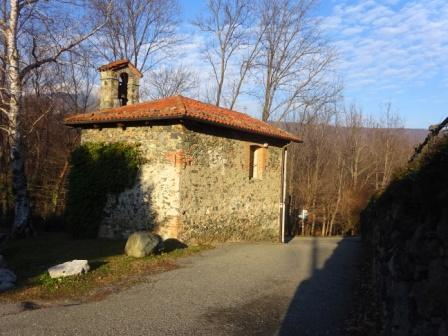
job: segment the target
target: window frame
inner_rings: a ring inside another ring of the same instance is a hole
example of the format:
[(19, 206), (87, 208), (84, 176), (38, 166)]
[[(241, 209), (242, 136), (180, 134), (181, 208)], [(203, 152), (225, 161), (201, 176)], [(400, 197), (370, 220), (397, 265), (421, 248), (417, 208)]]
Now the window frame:
[(249, 146), (249, 180), (262, 180), (264, 175), (265, 165), (266, 154), (268, 154), (264, 152), (268, 149), (266, 147), (258, 144), (253, 144)]

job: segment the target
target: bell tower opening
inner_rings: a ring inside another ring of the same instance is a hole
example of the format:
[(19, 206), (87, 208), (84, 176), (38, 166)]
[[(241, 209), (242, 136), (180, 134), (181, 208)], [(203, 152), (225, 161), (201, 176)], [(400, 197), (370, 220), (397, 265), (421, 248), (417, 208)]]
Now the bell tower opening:
[(124, 106), (127, 105), (128, 99), (128, 74), (126, 73), (121, 73), (119, 77), (118, 92), (118, 97), (120, 104), (120, 106)]

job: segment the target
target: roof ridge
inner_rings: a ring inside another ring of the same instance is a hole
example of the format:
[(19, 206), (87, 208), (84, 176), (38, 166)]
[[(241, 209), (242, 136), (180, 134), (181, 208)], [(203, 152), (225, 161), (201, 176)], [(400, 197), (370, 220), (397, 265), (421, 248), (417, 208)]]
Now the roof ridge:
[(181, 95), (177, 95), (174, 97), (179, 100), (183, 108), (183, 115), (186, 116), (187, 116), (188, 112), (187, 107), (184, 101), (185, 97)]
[(113, 61), (106, 64), (104, 64), (97, 68), (97, 70), (101, 72), (103, 71), (112, 70), (116, 68), (120, 69), (120, 67), (128, 66), (131, 70), (132, 71), (142, 78), (143, 77), (143, 73), (127, 58), (121, 58), (123, 59), (118, 59)]
[(219, 106), (213, 104), (200, 101), (192, 98), (179, 95), (183, 100), (189, 100), (203, 105), (207, 105), (213, 108), (215, 108), (227, 111), (235, 114), (242, 115), (254, 119), (267, 125), (272, 126), (270, 123), (257, 118), (252, 116), (247, 113), (231, 109), (227, 107)]
[(98, 113), (113, 112), (127, 109), (130, 107), (137, 107), (149, 105), (154, 103), (161, 102), (168, 99), (178, 97), (176, 96), (167, 96), (169, 97), (165, 97), (153, 100), (149, 100), (135, 103), (127, 105), (117, 106), (109, 108), (106, 108), (100, 109), (89, 113)]

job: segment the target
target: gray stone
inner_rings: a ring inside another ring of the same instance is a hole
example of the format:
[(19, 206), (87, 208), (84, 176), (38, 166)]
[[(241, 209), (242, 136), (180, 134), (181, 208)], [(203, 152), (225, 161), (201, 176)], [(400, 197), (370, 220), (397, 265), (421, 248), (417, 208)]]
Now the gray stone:
[(51, 278), (56, 278), (69, 276), (83, 274), (88, 272), (90, 268), (87, 260), (75, 260), (56, 265), (48, 269), (49, 274)]
[(149, 232), (139, 231), (141, 232), (136, 232), (129, 236), (125, 247), (125, 251), (126, 255), (139, 258), (152, 254), (160, 243), (162, 239), (157, 235), (153, 233)]
[(12, 282), (14, 283), (17, 279), (16, 274), (15, 276), (14, 272), (9, 269), (5, 268), (0, 268), (0, 283), (5, 282)]
[(0, 282), (0, 293), (14, 288), (15, 286), (16, 285), (12, 282)]
[(1, 292), (14, 288), (14, 285), (17, 279), (16, 275), (10, 269), (4, 268), (0, 268), (0, 292)]

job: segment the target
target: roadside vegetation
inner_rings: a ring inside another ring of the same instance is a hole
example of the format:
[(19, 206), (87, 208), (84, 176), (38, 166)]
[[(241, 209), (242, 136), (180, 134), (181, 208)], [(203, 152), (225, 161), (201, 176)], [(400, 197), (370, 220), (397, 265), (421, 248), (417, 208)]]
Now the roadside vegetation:
[(65, 220), (66, 228), (74, 237), (83, 238), (94, 238), (98, 236), (98, 231), (103, 215), (103, 210), (110, 195), (116, 195), (135, 185), (139, 169), (144, 160), (137, 145), (121, 143), (87, 143), (76, 148), (70, 156), (70, 172), (68, 178), (68, 192), (65, 213)]
[[(31, 300), (39, 302), (76, 301), (98, 300), (112, 293), (139, 282), (149, 275), (177, 268), (177, 259), (191, 255), (210, 248), (210, 246), (192, 246), (183, 248), (174, 242), (164, 244), (164, 250), (156, 254), (141, 258), (135, 258), (124, 255), (125, 241), (104, 240), (96, 239), (73, 239), (63, 233), (46, 233), (36, 237), (9, 241), (0, 247), (0, 254), (7, 258), (8, 266), (16, 271), (18, 278), (17, 287), (13, 290), (3, 293), (0, 297), (0, 301), (22, 302)], [(88, 273), (81, 275), (55, 279), (50, 278), (47, 269), (52, 266), (73, 259), (88, 259), (91, 269)]]

